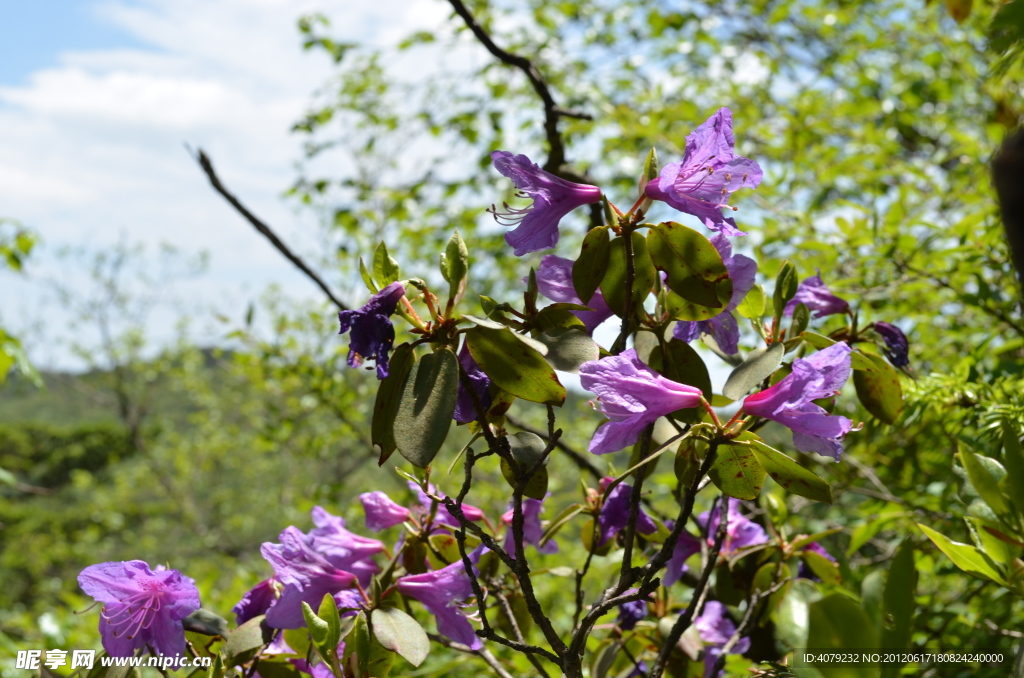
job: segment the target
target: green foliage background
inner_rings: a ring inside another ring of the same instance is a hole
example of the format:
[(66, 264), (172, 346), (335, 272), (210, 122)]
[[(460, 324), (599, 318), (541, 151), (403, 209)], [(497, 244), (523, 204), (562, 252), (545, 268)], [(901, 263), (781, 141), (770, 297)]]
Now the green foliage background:
[[(767, 281), (784, 258), (793, 260), (803, 278), (819, 269), (834, 292), (850, 300), (862, 318), (898, 323), (910, 336), (912, 369), (902, 380), (906, 403), (897, 425), (883, 425), (848, 397), (837, 406), (866, 427), (849, 438), (842, 464), (800, 459), (833, 484), (835, 505), (812, 504), (769, 488), (792, 534), (839, 528), (824, 544), (839, 558), (843, 581), (833, 587), (866, 601), (903, 540), (910, 538), (919, 574), (911, 647), (1014, 649), (1019, 643), (1021, 600), (1009, 588), (962, 573), (915, 527), (921, 522), (960, 543), (979, 539), (966, 523), (972, 491), (955, 455), (962, 448), (1004, 462), (1002, 422), (1024, 431), (1024, 319), (986, 167), (1007, 129), (1020, 123), (1022, 101), (1011, 41), (985, 41), (994, 7), (979, 6), (958, 26), (942, 6), (911, 0), (818, 3), (795, 0), (695, 3), (531, 0), (525, 3), (467, 3), (501, 46), (534, 58), (563, 106), (586, 110), (595, 121), (563, 120), (570, 166), (618, 196), (628, 196), (651, 144), (665, 163), (681, 155), (686, 134), (722, 104), (733, 109), (739, 152), (760, 162), (767, 172), (761, 188), (739, 201), (739, 222), (752, 234), (738, 247), (752, 250)], [(250, 326), (236, 327), (232, 352), (202, 351), (186, 341), (147, 361), (122, 359), (129, 380), (158, 390), (141, 437), (131, 438), (114, 408), (69, 409), (83, 386), (114, 394), (120, 386), (101, 370), (35, 393), (23, 378), (10, 381), (0, 401), (0, 467), (12, 477), (0, 491), (0, 649), (98, 646), (94, 614), (74, 616), (89, 604), (73, 583), (79, 569), (96, 561), (137, 558), (168, 563), (198, 580), (206, 607), (226, 617), (243, 591), (270, 573), (257, 548), (291, 523), (307, 528), (309, 508), (318, 502), (362, 525), (352, 501), (362, 490), (383, 489), (401, 497), (405, 487), (388, 467), (376, 469), (367, 416), (376, 382), (367, 372), (348, 370), (328, 307), (300, 308), (270, 293), (255, 311), (269, 318), (274, 335), (263, 339)], [(517, 286), (529, 263), (512, 258), (480, 207), (507, 195), (487, 157), (496, 148), (545, 157), (540, 105), (523, 76), (484, 57), (413, 81), (388, 66), (404, 59), (438, 60), (445, 49), (482, 52), (455, 16), (442, 33), (417, 33), (389, 51), (335, 43), (329, 26), (314, 17), (300, 22), (308, 46), (337, 61), (337, 72), (296, 127), (309, 155), (290, 195), (323, 215), (325, 234), (334, 245), (319, 262), (344, 289), (358, 289), (357, 260), (384, 238), (408, 274), (436, 278), (434, 258), (455, 226), (465, 235), (472, 255), (471, 290), (498, 297)], [(598, 419), (577, 399), (567, 402), (567, 441), (582, 450)], [(486, 468), (472, 501), (498, 516), (508, 491), (496, 469)], [(578, 495), (574, 466), (558, 459), (549, 516)], [(565, 219), (558, 254), (573, 257), (586, 228), (585, 216)], [(359, 169), (347, 176), (318, 176), (313, 169), (342, 156)], [(565, 583), (553, 576), (543, 580), (541, 597), (556, 607)], [(453, 659), (436, 650), (420, 676), (451, 671)], [(435, 466), (447, 466), (465, 438), (453, 435)], [(519, 416), (531, 421), (541, 414), (517, 405)], [(626, 458), (595, 461), (626, 469)], [(978, 669), (954, 675), (1007, 675)], [(4, 677), (19, 674), (0, 660)], [(569, 544), (557, 562), (577, 554)]]

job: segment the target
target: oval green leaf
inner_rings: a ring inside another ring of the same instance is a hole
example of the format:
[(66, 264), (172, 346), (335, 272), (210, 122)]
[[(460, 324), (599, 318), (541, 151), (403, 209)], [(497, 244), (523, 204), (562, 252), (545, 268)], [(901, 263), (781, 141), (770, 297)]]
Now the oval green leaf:
[[(625, 312), (625, 284), (627, 269), (625, 243), (624, 238), (616, 238), (609, 244), (609, 254), (604, 274), (600, 286), (603, 297), (609, 308), (621, 317)], [(632, 305), (634, 311), (642, 304), (655, 284), (657, 273), (649, 255), (646, 238), (638, 232), (633, 232), (631, 238), (634, 260), (634, 275)]]
[(743, 398), (747, 393), (773, 374), (778, 368), (785, 354), (785, 346), (781, 343), (774, 343), (769, 346), (757, 348), (749, 353), (741, 364), (735, 368), (728, 378), (722, 390), (722, 395), (734, 401)]
[(610, 245), (609, 226), (599, 226), (589, 231), (583, 242), (580, 255), (574, 263), (572, 270), (572, 281), (577, 294), (583, 303), (589, 302), (605, 275), (608, 262)]
[(428, 466), (440, 449), (449, 431), (456, 403), (459, 373), (458, 359), (450, 348), (444, 347), (420, 359), (412, 367), (405, 382), (395, 417), (393, 431), (398, 450), (408, 461), (421, 468)]
[(516, 337), (512, 331), (507, 329), (497, 330), (481, 327), (477, 327), (466, 331), (467, 343), (471, 354), (482, 370), (499, 388), (515, 396), (531, 402), (560, 405), (565, 401), (566, 393), (553, 369), (539, 352)]
[(378, 464), (382, 466), (397, 448), (393, 433), (395, 417), (408, 376), (416, 359), (415, 353), (409, 344), (405, 343), (396, 348), (391, 358), (388, 377), (380, 381), (374, 405), (371, 427), (371, 441), (380, 454)]
[(809, 470), (803, 467), (791, 458), (760, 441), (751, 441), (752, 451), (762, 466), (775, 482), (791, 493), (828, 504), (832, 503), (831, 487), (828, 483)]
[(854, 371), (854, 383), (859, 400), (870, 413), (884, 423), (895, 424), (899, 417), (903, 403), (903, 398), (898, 371), (880, 356), (864, 354), (874, 365), (877, 371)]
[(755, 499), (759, 495), (766, 473), (753, 453), (750, 446), (725, 444), (719, 447), (717, 456), (708, 473), (712, 481), (725, 495), (743, 500)]
[(400, 655), (416, 667), (420, 666), (429, 653), (429, 639), (421, 625), (413, 618), (402, 610), (395, 608), (379, 608), (372, 611), (371, 616), (371, 624), (375, 638), (385, 648)]
[(650, 228), (648, 243), (650, 256), (656, 268), (666, 272), (668, 287), (681, 297), (694, 303), (720, 310), (730, 301), (732, 293), (732, 281), (718, 251), (708, 239), (696, 231), (674, 222), (664, 222)]

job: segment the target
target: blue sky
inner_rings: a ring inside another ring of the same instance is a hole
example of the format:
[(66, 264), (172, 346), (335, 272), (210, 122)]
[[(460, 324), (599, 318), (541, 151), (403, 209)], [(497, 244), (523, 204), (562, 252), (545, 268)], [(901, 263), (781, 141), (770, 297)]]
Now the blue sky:
[(0, 0), (0, 85), (25, 85), (32, 71), (57, 65), (59, 55), (62, 51), (128, 48), (137, 48), (145, 46), (129, 32), (115, 25), (98, 10), (98, 3), (92, 0)]

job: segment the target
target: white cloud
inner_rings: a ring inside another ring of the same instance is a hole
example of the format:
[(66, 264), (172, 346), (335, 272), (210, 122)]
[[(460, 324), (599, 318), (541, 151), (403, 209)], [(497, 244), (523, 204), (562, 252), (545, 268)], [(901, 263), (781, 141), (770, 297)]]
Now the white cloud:
[[(314, 298), (317, 291), (210, 189), (202, 173), (185, 151), (184, 144), (202, 147), (213, 157), (223, 181), (299, 250), (314, 251), (317, 246), (312, 215), (300, 214), (279, 196), (292, 180), (302, 141), (288, 132), (332, 70), (328, 59), (321, 53), (303, 51), (296, 23), (301, 14), (323, 9), (323, 2), (306, 0), (107, 0), (97, 4), (98, 14), (152, 48), (66, 52), (59, 55), (58, 65), (31, 73), (25, 85), (0, 88), (0, 216), (11, 216), (40, 232), (46, 243), (104, 245), (127, 233), (132, 240), (173, 243), (189, 251), (210, 250), (211, 270), (203, 285), (207, 300), (244, 302), (275, 281), (291, 293)], [(444, 4), (435, 0), (384, 0), (372, 3), (345, 2), (332, 16), (332, 34), (343, 40), (382, 44), (414, 30), (435, 28), (448, 15)], [(33, 287), (4, 276), (0, 283), (0, 310), (8, 323), (21, 305), (40, 313)], [(54, 273), (54, 262), (43, 255), (35, 268), (44, 276)]]

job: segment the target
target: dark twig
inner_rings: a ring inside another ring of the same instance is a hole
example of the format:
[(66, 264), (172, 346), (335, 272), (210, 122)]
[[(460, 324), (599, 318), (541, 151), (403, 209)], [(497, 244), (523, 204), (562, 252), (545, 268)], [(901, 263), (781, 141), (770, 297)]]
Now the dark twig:
[[(517, 642), (525, 645), (525, 638), (516, 619), (514, 612), (506, 596), (503, 594), (498, 586), (492, 586), (493, 593), (509, 622), (510, 627)], [(543, 678), (549, 678), (549, 675), (539, 660), (535, 655), (538, 653), (525, 652), (527, 658)], [(557, 657), (553, 657), (557, 664), (561, 665)]]
[(463, 644), (451, 641), (443, 636), (428, 633), (428, 637), (432, 642), (436, 642), (443, 646), (457, 651), (475, 655), (479, 657), (501, 678), (515, 678), (504, 669), (490, 651), (485, 648), (474, 650)]
[(340, 310), (348, 310), (348, 306), (341, 302), (321, 278), (305, 264), (303, 260), (291, 251), (283, 241), (262, 221), (253, 214), (231, 193), (224, 186), (217, 175), (213, 167), (212, 162), (202, 149), (199, 149), (194, 157), (207, 176), (213, 188), (235, 208), (252, 226), (269, 240), (274, 247), (315, 283)]
[[(629, 510), (624, 537), (624, 550), (620, 572), (620, 583), (628, 579), (634, 579), (632, 560), (632, 554), (636, 530), (636, 525), (639, 517), (642, 489), (646, 474), (647, 466), (641, 466), (636, 472), (636, 478), (632, 488), (629, 503)], [(654, 429), (654, 423), (650, 423), (643, 431), (640, 440), (641, 458), (646, 458), (649, 451)]]
[(748, 601), (748, 606), (743, 618), (729, 639), (721, 649), (710, 675), (715, 676), (719, 675), (723, 669), (727, 656), (737, 644), (753, 623), (759, 617), (763, 602), (773, 594), (780, 590), (791, 581), (790, 577), (775, 583), (767, 589), (754, 593)]
[[(581, 453), (574, 449), (559, 438), (556, 444), (556, 448), (564, 452), (580, 469), (585, 471), (598, 480), (603, 477), (603, 473), (585, 456)], [(543, 438), (546, 437), (545, 433), (541, 430), (534, 427), (511, 415), (505, 414), (506, 420), (510, 425), (527, 432), (533, 433)]]
[(545, 130), (549, 148), (549, 154), (544, 170), (570, 178), (580, 178), (567, 176), (562, 167), (566, 161), (564, 142), (558, 129), (558, 122), (561, 117), (592, 120), (591, 116), (584, 112), (561, 108), (556, 103), (548, 85), (534, 63), (528, 58), (508, 52), (497, 45), (489, 34), (476, 20), (461, 0), (448, 0), (454, 10), (464, 21), (469, 29), (490, 53), (501, 62), (521, 70), (529, 80), (533, 88), (543, 103), (545, 119)]

